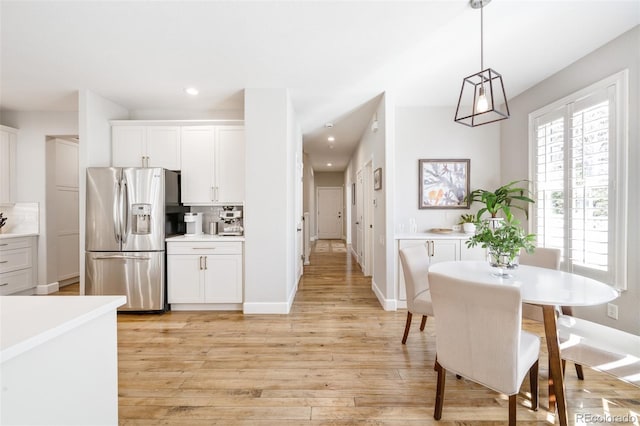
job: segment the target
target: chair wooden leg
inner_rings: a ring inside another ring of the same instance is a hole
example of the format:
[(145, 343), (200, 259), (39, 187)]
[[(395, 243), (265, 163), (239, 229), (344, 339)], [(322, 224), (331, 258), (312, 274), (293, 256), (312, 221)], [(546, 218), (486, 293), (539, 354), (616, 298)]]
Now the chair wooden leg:
[(537, 412), (538, 408), (538, 398), (539, 394), (538, 385), (538, 375), (539, 365), (537, 360), (531, 368), (529, 372), (530, 384), (531, 398), (531, 402), (532, 410)]
[(583, 369), (581, 364), (575, 364), (575, 368), (577, 376), (579, 380), (584, 380), (584, 376)]
[(509, 426), (516, 426), (516, 396), (518, 395), (510, 395), (509, 398), (509, 420), (508, 422)]
[(405, 344), (407, 339), (408, 334), (411, 324), (412, 317), (412, 313), (408, 311), (407, 313), (407, 317), (406, 322), (404, 334), (402, 341), (402, 344)]
[(425, 327), (427, 319), (427, 316), (425, 315), (423, 315), (420, 327), (420, 331), (423, 331)]
[(434, 420), (441, 420), (444, 398), (444, 393), (446, 370), (436, 361), (437, 379), (436, 399), (435, 403), (434, 414)]

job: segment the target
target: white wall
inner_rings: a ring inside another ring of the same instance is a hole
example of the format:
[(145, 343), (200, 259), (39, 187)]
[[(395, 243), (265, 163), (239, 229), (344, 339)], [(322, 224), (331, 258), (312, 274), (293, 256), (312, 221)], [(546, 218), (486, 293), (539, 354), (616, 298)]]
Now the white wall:
[[(400, 233), (400, 223), (404, 226), (404, 233), (409, 233), (409, 219), (415, 219), (418, 232), (425, 232), (431, 228), (442, 227), (450, 227), (458, 223), (461, 214), (467, 214), (471, 211), (476, 212), (480, 207), (472, 205), (470, 209), (441, 209), (435, 210), (419, 209), (419, 168), (418, 163), (419, 159), (470, 159), (470, 181), (471, 191), (478, 188), (493, 189), (502, 184), (500, 180), (500, 130), (498, 124), (490, 124), (474, 128), (470, 128), (454, 122), (455, 109), (451, 107), (397, 107), (395, 111), (394, 189), (390, 202), (393, 207), (395, 228), (389, 234)], [(388, 260), (389, 270), (389, 282), (396, 283), (397, 272), (395, 262), (397, 246), (395, 240), (389, 246)], [(387, 289), (387, 297), (396, 298), (395, 285)]]
[[(390, 207), (387, 203), (386, 196), (389, 191), (385, 175), (388, 171), (387, 151), (392, 150), (393, 144), (392, 136), (388, 133), (389, 119), (387, 112), (389, 105), (388, 93), (380, 97), (381, 99), (374, 114), (365, 129), (359, 143), (354, 152), (345, 172), (345, 180), (348, 185), (356, 181), (356, 174), (367, 162), (372, 161), (372, 172), (379, 167), (383, 169), (383, 189), (374, 192), (373, 197), (377, 206), (373, 209), (373, 253), (372, 257), (373, 263), (372, 286), (375, 292), (381, 294), (385, 299), (389, 297), (393, 283), (388, 281), (388, 273), (387, 244), (388, 238), (387, 233), (389, 226), (388, 221), (390, 216), (386, 213)], [(351, 217), (347, 218), (351, 227), (352, 243), (355, 249), (357, 242), (357, 232), (355, 223), (356, 219), (356, 210), (354, 206), (351, 210)], [(375, 116), (377, 118), (379, 127), (375, 133), (370, 129)]]
[(538, 109), (624, 69), (629, 68), (629, 147), (628, 158), (629, 181), (628, 208), (630, 212), (628, 222), (628, 288), (614, 303), (619, 306), (619, 321), (606, 317), (606, 306), (574, 309), (574, 313), (587, 319), (625, 330), (640, 335), (640, 266), (636, 260), (640, 257), (640, 219), (637, 213), (640, 209), (640, 172), (637, 166), (640, 162), (640, 117), (640, 25), (636, 27), (509, 101), (511, 118), (501, 122), (502, 179), (504, 182), (529, 177), (528, 148), (528, 114)]
[(290, 283), (294, 276), (294, 261), (291, 257), (295, 250), (293, 245), (295, 241), (295, 221), (293, 217), (294, 186), (292, 181), (295, 174), (295, 143), (292, 139), (291, 122), (294, 115), (286, 89), (245, 89), (245, 98), (246, 188), (244, 225), (247, 238), (245, 245), (245, 265), (251, 265), (245, 269), (245, 292), (244, 313), (288, 313), (292, 296), (288, 291), (296, 287)]
[(88, 90), (82, 90), (79, 95), (79, 137), (80, 141), (79, 152), (79, 171), (80, 183), (79, 187), (80, 229), (80, 294), (84, 294), (85, 256), (84, 257), (85, 242), (86, 173), (86, 167), (100, 167), (111, 166), (111, 131), (110, 120), (129, 118), (128, 111), (124, 108)]
[(46, 196), (46, 152), (45, 145), (47, 135), (78, 135), (78, 112), (26, 112), (2, 111), (1, 124), (19, 129), (17, 140), (16, 157), (16, 202), (37, 202), (40, 207), (38, 249), (38, 264), (37, 285), (47, 284), (47, 232), (46, 219), (47, 215)]
[[(504, 183), (500, 179), (500, 129), (498, 124), (490, 124), (474, 128), (470, 128), (452, 121), (456, 110), (448, 107), (397, 107), (396, 112), (396, 124), (395, 169), (396, 187), (395, 198), (396, 232), (399, 232), (399, 224), (403, 224), (405, 233), (409, 231), (409, 219), (414, 218), (419, 232), (426, 232), (429, 228), (448, 227), (457, 224), (461, 214), (468, 214), (471, 210), (463, 209), (419, 209), (418, 159), (470, 159), (470, 182), (471, 190), (482, 188), (492, 190)], [(472, 205), (471, 211), (476, 212), (480, 206)]]

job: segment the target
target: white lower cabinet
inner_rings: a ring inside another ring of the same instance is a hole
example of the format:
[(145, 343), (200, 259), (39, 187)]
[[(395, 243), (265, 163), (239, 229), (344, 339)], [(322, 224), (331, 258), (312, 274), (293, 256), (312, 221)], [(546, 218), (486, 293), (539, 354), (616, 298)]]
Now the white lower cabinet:
[(486, 250), (478, 246), (469, 249), (466, 244), (468, 236), (460, 234), (460, 236), (445, 238), (432, 238), (426, 234), (420, 238), (412, 237), (402, 238), (398, 238), (398, 251), (396, 254), (397, 269), (397, 298), (399, 307), (406, 307), (406, 289), (403, 271), (398, 252), (403, 248), (419, 245), (426, 245), (428, 255), (430, 264), (446, 261), (465, 260), (486, 260)]
[[(167, 242), (167, 259), (168, 301), (173, 310), (188, 309), (218, 309), (226, 307), (218, 304), (241, 304), (243, 297), (243, 253), (242, 242)], [(238, 306), (227, 306), (227, 309), (242, 309)]]
[(0, 295), (6, 295), (25, 291), (31, 289), (36, 286), (35, 279), (34, 265), (36, 264), (36, 246), (35, 237), (16, 237), (14, 238), (6, 238), (0, 239)]
[[(460, 245), (461, 241), (458, 239), (400, 239), (398, 242), (398, 251), (403, 248), (421, 245), (426, 245), (430, 265), (431, 264), (444, 261), (460, 260)], [(406, 288), (402, 266), (399, 260), (399, 255), (397, 255), (398, 269), (398, 300), (402, 302), (406, 302)]]

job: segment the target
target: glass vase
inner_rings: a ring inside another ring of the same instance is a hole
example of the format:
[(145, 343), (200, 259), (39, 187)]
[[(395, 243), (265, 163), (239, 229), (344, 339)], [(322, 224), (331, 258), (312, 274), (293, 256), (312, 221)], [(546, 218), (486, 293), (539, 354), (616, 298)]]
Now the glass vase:
[(493, 270), (492, 274), (495, 276), (504, 278), (513, 276), (508, 272), (513, 270), (518, 267), (519, 256), (517, 255), (512, 256), (511, 254), (507, 253), (503, 253), (491, 250), (490, 249), (488, 253), (489, 257), (489, 263)]

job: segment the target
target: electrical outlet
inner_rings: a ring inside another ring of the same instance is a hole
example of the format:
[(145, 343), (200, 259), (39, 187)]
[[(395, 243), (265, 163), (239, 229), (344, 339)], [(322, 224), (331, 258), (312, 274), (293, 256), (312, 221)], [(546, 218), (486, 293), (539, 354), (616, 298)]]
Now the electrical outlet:
[(613, 319), (618, 320), (618, 306), (614, 304), (610, 303), (608, 303), (607, 306), (607, 316)]
[(462, 226), (460, 225), (453, 225), (452, 227), (453, 231), (460, 232), (462, 230)]

